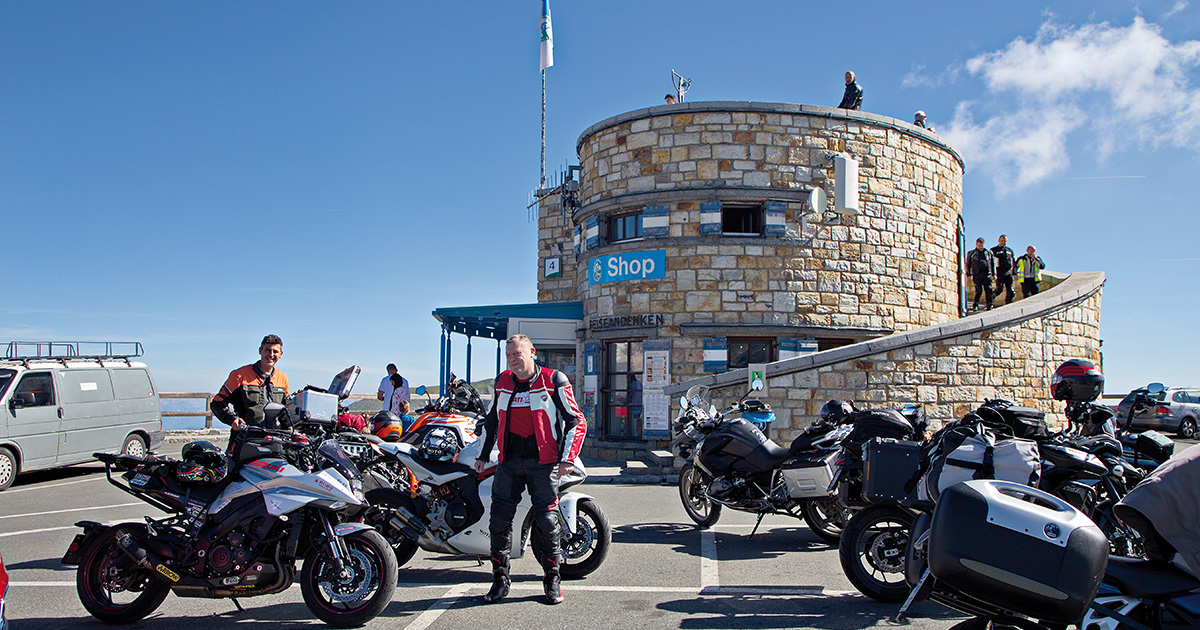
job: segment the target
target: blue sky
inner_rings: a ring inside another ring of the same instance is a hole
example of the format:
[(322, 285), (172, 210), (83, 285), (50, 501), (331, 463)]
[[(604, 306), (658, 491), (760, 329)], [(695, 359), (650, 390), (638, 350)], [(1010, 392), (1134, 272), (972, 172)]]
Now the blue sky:
[[(0, 339), (139, 340), (162, 391), (215, 391), (230, 369), (254, 360), (259, 338), (272, 331), (286, 340), (282, 366), (294, 385), (327, 384), (332, 374), (353, 362), (365, 368), (357, 393), (371, 392), (389, 360), (415, 384), (436, 382), (439, 327), (429, 313), (437, 307), (536, 302), (536, 227), (525, 210), (538, 178), (540, 103), (538, 48), (540, 1), (520, 2), (8, 2), (0, 5), (0, 203), (5, 247)], [(673, 68), (693, 80), (687, 99), (837, 104), (845, 70), (854, 69), (865, 91), (864, 110), (908, 120), (917, 108), (965, 154), (964, 217), (970, 236), (1008, 234), (1014, 250), (1035, 243), (1052, 271), (1106, 271), (1101, 333), (1110, 394), (1148, 382), (1199, 385), (1196, 282), (1200, 268), (1200, 223), (1195, 212), (1200, 185), (1200, 10), (1177, 0), (1133, 2), (858, 3), (553, 0), (555, 65), (548, 70), (547, 169), (552, 173), (575, 161), (575, 141), (587, 126), (621, 112), (662, 103)], [(476, 345), (475, 379), (492, 375), (495, 345)], [(463, 343), (457, 337), (455, 370), (462, 375)]]

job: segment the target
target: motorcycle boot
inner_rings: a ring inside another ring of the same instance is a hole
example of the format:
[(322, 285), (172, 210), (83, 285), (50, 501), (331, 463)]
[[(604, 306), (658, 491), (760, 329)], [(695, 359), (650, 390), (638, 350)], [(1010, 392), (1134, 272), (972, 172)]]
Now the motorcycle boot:
[(562, 558), (560, 554), (550, 556), (543, 564), (544, 572), (544, 588), (545, 602), (550, 605), (555, 605), (561, 603), (563, 599), (561, 588), (561, 581), (560, 570)]
[(493, 570), (493, 582), (491, 588), (483, 598), (486, 603), (494, 603), (498, 602), (508, 595), (511, 584), (509, 572), (509, 558), (505, 555), (498, 556), (494, 554), (491, 558)]

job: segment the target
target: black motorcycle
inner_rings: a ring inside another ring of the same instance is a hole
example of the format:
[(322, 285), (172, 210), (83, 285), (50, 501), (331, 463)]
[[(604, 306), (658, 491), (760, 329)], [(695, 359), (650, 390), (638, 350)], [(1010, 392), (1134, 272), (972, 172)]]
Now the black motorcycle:
[(783, 448), (765, 436), (754, 422), (768, 422), (774, 417), (769, 406), (759, 400), (747, 398), (751, 390), (723, 413), (709, 402), (709, 388), (696, 385), (680, 399), (681, 409), (673, 424), (678, 455), (686, 461), (679, 474), (679, 491), (686, 513), (697, 525), (710, 526), (717, 522), (723, 507), (757, 514), (759, 525), (766, 514), (780, 514), (803, 520), (821, 539), (835, 541), (840, 533), (840, 507), (829, 491), (841, 439), (850, 433), (851, 427), (820, 426), (797, 438), (789, 448)]
[[(389, 543), (369, 526), (350, 521), (363, 510), (366, 502), (359, 472), (333, 439), (314, 441), (299, 433), (248, 428), (235, 434), (231, 459), (194, 460), (185, 452), (184, 461), (103, 453), (94, 454), (105, 466), (109, 482), (169, 515), (110, 526), (88, 520), (77, 523), (84, 531), (76, 536), (61, 562), (77, 566), (78, 595), (89, 613), (107, 623), (133, 623), (155, 610), (171, 591), (182, 597), (231, 598), (240, 610), (239, 598), (283, 593), (297, 577), (296, 562), (304, 561), (299, 577), (303, 599), (313, 614), (333, 627), (357, 627), (376, 617), (391, 600), (397, 581), (397, 561)], [(282, 405), (267, 404), (268, 415), (283, 414)], [(113, 470), (121, 471), (121, 482), (113, 477)]]

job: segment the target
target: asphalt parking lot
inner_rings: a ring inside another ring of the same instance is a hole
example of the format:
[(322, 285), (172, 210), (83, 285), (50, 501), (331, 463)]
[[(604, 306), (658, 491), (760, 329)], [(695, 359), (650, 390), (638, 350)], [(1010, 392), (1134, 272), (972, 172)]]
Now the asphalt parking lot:
[[(514, 561), (514, 589), (510, 598), (497, 605), (483, 605), (480, 598), (489, 585), (490, 569), (471, 557), (437, 555), (421, 552), (401, 570), (400, 584), (391, 605), (367, 628), (558, 628), (581, 625), (590, 629), (665, 628), (865, 628), (891, 625), (898, 606), (878, 604), (856, 593), (840, 571), (836, 549), (820, 541), (800, 522), (784, 517), (767, 517), (755, 537), (749, 537), (755, 521), (746, 514), (726, 513), (712, 530), (694, 527), (682, 511), (675, 486), (584, 484), (579, 490), (594, 496), (607, 514), (613, 529), (613, 546), (604, 566), (587, 578), (564, 583), (565, 603), (552, 608), (541, 603), (538, 567), (529, 557)], [(0, 494), (0, 548), (12, 579), (7, 612), (15, 630), (107, 627), (84, 612), (75, 592), (74, 569), (58, 562), (77, 529), (72, 524), (83, 519), (111, 522), (134, 520), (151, 513), (138, 500), (108, 485), (98, 464), (21, 477), (11, 489)], [(282, 594), (243, 600), (246, 610), (239, 613), (230, 601), (169, 597), (160, 609), (133, 628), (191, 629), (322, 626), (304, 606), (297, 586)], [(920, 629), (946, 629), (962, 617), (935, 604), (922, 604), (903, 625)]]
[[(596, 483), (584, 483), (578, 490), (595, 497), (611, 522), (613, 546), (605, 563), (586, 579), (564, 582), (565, 603), (552, 608), (541, 603), (539, 567), (529, 558), (514, 561), (514, 593), (501, 604), (484, 605), (480, 599), (490, 583), (489, 569), (473, 557), (439, 555), (421, 552), (402, 570), (393, 603), (366, 627), (411, 629), (506, 628), (535, 629), (582, 625), (590, 629), (677, 628), (809, 628), (848, 629), (900, 626), (923, 630), (950, 628), (963, 616), (931, 602), (916, 605), (907, 620), (893, 622), (898, 606), (873, 602), (857, 593), (841, 572), (836, 549), (822, 542), (799, 521), (780, 516), (766, 518), (753, 538), (754, 517), (727, 510), (713, 529), (698, 529), (685, 517), (675, 486), (620, 484), (619, 469), (593, 466)], [(7, 614), (15, 630), (107, 627), (84, 612), (75, 592), (75, 570), (58, 562), (82, 520), (139, 521), (154, 510), (108, 484), (99, 463), (22, 476), (12, 488), (0, 494), (0, 548), (11, 577)], [(169, 597), (158, 611), (132, 627), (178, 630), (229, 628), (290, 628), (322, 626), (307, 610), (296, 586), (283, 594), (242, 600), (245, 612), (238, 612), (231, 601)], [(1177, 441), (1177, 453), (1197, 442)]]

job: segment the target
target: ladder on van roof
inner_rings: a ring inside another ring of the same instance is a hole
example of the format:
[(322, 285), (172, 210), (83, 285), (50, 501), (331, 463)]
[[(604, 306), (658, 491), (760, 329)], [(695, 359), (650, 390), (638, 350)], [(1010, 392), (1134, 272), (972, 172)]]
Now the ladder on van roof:
[(69, 360), (123, 360), (128, 364), (132, 363), (130, 359), (143, 356), (144, 352), (141, 342), (97, 341), (13, 341), (8, 344), (5, 358), (9, 360), (19, 360), (27, 364), (32, 360), (56, 360), (65, 363)]

